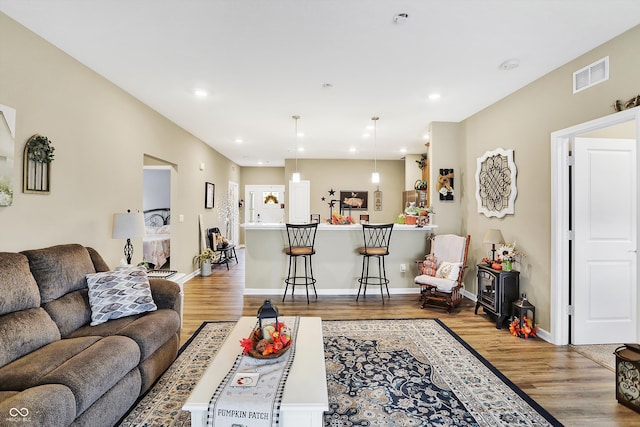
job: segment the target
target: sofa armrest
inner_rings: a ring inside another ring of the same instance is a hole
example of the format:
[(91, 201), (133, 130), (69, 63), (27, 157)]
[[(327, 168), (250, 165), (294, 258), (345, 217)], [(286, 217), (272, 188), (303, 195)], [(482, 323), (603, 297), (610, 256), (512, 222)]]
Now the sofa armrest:
[(153, 299), (158, 309), (172, 309), (181, 314), (181, 291), (179, 285), (169, 280), (156, 278), (150, 278), (149, 281)]

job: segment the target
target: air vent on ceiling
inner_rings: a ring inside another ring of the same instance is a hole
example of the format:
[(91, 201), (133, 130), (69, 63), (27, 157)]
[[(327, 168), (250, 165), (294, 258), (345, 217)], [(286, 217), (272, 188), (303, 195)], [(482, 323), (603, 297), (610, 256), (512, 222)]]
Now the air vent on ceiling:
[(573, 93), (576, 93), (609, 79), (609, 57), (607, 56), (573, 73)]

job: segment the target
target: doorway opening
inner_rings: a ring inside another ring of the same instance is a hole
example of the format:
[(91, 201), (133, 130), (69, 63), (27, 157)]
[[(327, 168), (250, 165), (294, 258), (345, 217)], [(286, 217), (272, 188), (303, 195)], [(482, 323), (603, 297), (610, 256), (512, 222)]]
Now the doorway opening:
[(143, 208), (146, 234), (143, 240), (143, 260), (151, 269), (171, 269), (171, 243), (172, 239), (171, 226), (171, 196), (172, 174), (176, 172), (173, 164), (145, 155), (143, 170)]
[[(558, 345), (570, 344), (571, 334), (576, 331), (570, 331), (574, 309), (572, 305), (575, 292), (572, 292), (572, 282), (575, 278), (574, 260), (575, 250), (572, 246), (574, 226), (572, 209), (574, 209), (572, 202), (575, 192), (571, 185), (575, 169), (571, 167), (571, 159), (569, 154), (573, 152), (576, 138), (602, 136), (605, 131), (607, 137), (615, 137), (611, 131), (632, 127), (634, 140), (639, 135), (640, 117), (640, 109), (634, 108), (551, 133), (551, 165), (552, 169), (551, 184), (552, 191), (551, 224), (551, 342)], [(634, 300), (634, 309), (637, 314), (637, 304)]]

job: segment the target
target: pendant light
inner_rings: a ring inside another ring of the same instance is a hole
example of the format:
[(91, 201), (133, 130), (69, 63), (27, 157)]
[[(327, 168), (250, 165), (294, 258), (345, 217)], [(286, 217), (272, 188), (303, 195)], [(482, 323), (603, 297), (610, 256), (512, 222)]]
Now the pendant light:
[(300, 174), (298, 171), (298, 143), (297, 145), (298, 137), (298, 126), (297, 128), (298, 119), (300, 119), (300, 115), (293, 115), (292, 117), (295, 121), (295, 132), (294, 137), (295, 145), (294, 143), (295, 157), (295, 171), (292, 175), (292, 181), (295, 182), (300, 182)]
[(379, 119), (379, 117), (375, 116), (371, 118), (374, 123), (374, 172), (372, 173), (371, 180), (372, 183), (377, 184), (380, 182), (380, 176), (378, 172), (377, 171), (377, 122)]

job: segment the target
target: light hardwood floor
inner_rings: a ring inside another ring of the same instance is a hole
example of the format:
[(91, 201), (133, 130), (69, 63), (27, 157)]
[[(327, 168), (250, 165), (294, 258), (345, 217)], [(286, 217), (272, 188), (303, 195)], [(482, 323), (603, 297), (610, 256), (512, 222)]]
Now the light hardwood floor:
[(239, 264), (232, 263), (228, 272), (223, 265), (214, 267), (212, 277), (195, 277), (184, 285), (184, 316), (181, 338), (183, 344), (204, 321), (234, 321), (243, 316), (254, 316), (265, 298), (271, 298), (283, 315), (318, 316), (328, 320), (401, 318), (439, 318), (494, 366), (566, 426), (640, 426), (640, 414), (617, 403), (615, 396), (615, 374), (565, 346), (555, 346), (539, 339), (526, 340), (511, 336), (506, 329), (497, 330), (493, 321), (479, 309), (478, 315), (474, 315), (475, 303), (466, 299), (451, 315), (442, 310), (420, 309), (416, 295), (394, 295), (383, 306), (377, 289), (371, 289), (367, 297), (356, 302), (354, 296), (320, 296), (307, 304), (303, 288), (298, 288), (295, 300), (289, 295), (283, 303), (282, 296), (243, 296), (244, 284), (244, 249), (237, 250)]

